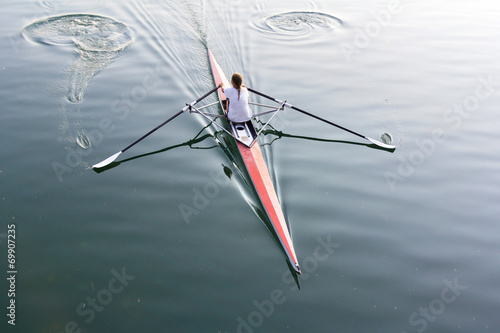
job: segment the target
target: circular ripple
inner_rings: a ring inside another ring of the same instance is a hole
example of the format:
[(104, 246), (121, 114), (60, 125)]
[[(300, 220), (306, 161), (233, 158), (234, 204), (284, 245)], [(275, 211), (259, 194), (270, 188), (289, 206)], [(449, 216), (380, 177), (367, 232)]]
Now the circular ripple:
[(40, 0), (39, 3), (45, 10), (49, 11), (53, 11), (55, 12), (60, 10), (60, 5), (58, 1), (54, 0)]
[(383, 143), (388, 144), (392, 144), (392, 138), (390, 134), (388, 133), (384, 133), (381, 135), (381, 139)]
[(296, 12), (289, 12), (273, 15), (265, 18), (256, 24), (256, 27), (261, 31), (267, 34), (278, 36), (295, 37), (300, 37), (308, 34), (317, 29), (327, 29), (325, 30), (336, 29), (342, 25), (342, 20), (334, 16), (319, 12), (308, 12), (298, 11)]
[(52, 16), (38, 20), (23, 28), (22, 34), (27, 40), (50, 45), (57, 45), (74, 44), (79, 55), (71, 65), (72, 72), (68, 94), (68, 100), (75, 103), (82, 102), (84, 92), (90, 79), (100, 70), (119, 57), (121, 51), (133, 43), (134, 39), (127, 25), (108, 17), (91, 14), (69, 14)]
[[(63, 10), (72, 10), (82, 6), (81, 5), (75, 4), (68, 0), (39, 0), (40, 6), (47, 12), (60, 12)], [(92, 8), (96, 8), (102, 6), (104, 0), (90, 0), (86, 2), (85, 7), (87, 9)]]

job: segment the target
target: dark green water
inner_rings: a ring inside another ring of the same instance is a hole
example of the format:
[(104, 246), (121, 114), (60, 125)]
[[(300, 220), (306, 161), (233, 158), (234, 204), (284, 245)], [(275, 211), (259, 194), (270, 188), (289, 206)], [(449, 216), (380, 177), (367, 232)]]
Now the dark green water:
[[(494, 1), (257, 1), (145, 1), (5, 1), (0, 16), (0, 142), (1, 332), (499, 332), (498, 314), (500, 245), (498, 224), (500, 191), (498, 135), (500, 91), (500, 5)], [(289, 110), (273, 122), (277, 131), (262, 137), (264, 153), (290, 226), (296, 251), (303, 270), (298, 291), (279, 246), (252, 208), (252, 196), (229, 156), (230, 147), (217, 139), (204, 120), (186, 113), (119, 157), (119, 165), (98, 174), (89, 167), (123, 148), (213, 87), (206, 51), (209, 46), (226, 72), (241, 71), (248, 85), (373, 138), (389, 132), (398, 149), (393, 153), (372, 148), (362, 139)], [(8, 233), (16, 225), (15, 296), (9, 296)], [(16, 300), (15, 326), (8, 324), (9, 301)], [(196, 195), (208, 190), (211, 196), (196, 208)], [(186, 217), (185, 206), (197, 212)], [(180, 144), (202, 137), (190, 146)]]

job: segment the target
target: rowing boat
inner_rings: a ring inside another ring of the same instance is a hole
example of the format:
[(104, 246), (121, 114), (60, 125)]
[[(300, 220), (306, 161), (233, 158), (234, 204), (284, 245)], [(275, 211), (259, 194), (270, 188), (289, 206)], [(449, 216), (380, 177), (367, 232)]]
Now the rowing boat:
[[(256, 190), (267, 215), (293, 269), (300, 275), (301, 272), (287, 224), (265, 162), (257, 139), (257, 133), (251, 121), (244, 123), (230, 123), (232, 134), (235, 139), (246, 168)], [(223, 82), (226, 87), (230, 87), (230, 83), (210, 50), (208, 50), (208, 54), (213, 76), (216, 86)], [(221, 102), (227, 103), (224, 93), (219, 88), (218, 97)]]
[[(256, 193), (264, 210), (264, 217), (272, 226), (275, 236), (279, 241), (286, 255), (291, 267), (299, 275), (301, 272), (285, 218), (257, 139), (266, 127), (277, 114), (285, 108), (291, 109), (355, 135), (370, 142), (373, 148), (395, 151), (396, 147), (388, 142), (381, 142), (342, 126), (292, 105), (286, 102), (250, 88), (248, 90), (257, 95), (277, 103), (278, 107), (259, 104), (255, 104), (264, 107), (269, 107), (273, 110), (253, 115), (253, 118), (258, 118), (263, 115), (273, 113), (269, 120), (257, 132), (251, 120), (245, 123), (228, 123), (229, 127), (224, 127), (216, 121), (217, 117), (226, 119), (225, 115), (205, 113), (200, 110), (216, 104), (220, 105), (223, 109), (227, 109), (227, 100), (219, 87), (220, 82), (229, 87), (229, 81), (209, 49), (208, 55), (216, 87), (190, 103), (166, 120), (120, 151), (91, 167), (95, 170), (109, 168), (120, 155), (180, 115), (187, 112), (196, 113), (208, 119), (210, 123), (218, 127), (232, 137), (236, 143), (244, 165)], [(199, 108), (194, 106), (217, 91), (218, 101)]]

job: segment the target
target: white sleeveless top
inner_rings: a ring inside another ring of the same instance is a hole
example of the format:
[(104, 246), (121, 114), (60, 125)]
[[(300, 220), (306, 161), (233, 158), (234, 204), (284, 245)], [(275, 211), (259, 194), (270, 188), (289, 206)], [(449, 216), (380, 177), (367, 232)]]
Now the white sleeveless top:
[(239, 101), (238, 98), (238, 91), (235, 87), (232, 87), (224, 89), (224, 94), (229, 100), (229, 106), (228, 117), (230, 121), (235, 122), (245, 122), (251, 119), (252, 115), (251, 109), (248, 104), (248, 98), (249, 94), (246, 87), (241, 87), (241, 91)]

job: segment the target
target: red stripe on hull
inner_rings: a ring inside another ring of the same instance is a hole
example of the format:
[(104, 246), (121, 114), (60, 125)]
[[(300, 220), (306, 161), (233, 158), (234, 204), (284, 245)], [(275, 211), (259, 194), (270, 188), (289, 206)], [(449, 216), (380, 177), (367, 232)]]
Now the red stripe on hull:
[(250, 148), (238, 142), (238, 147), (254, 185), (259, 195), (263, 205), (285, 250), (293, 264), (298, 265), (298, 263), (294, 249), (291, 240), (287, 225), (276, 193), (273, 185), (259, 145), (256, 143)]

